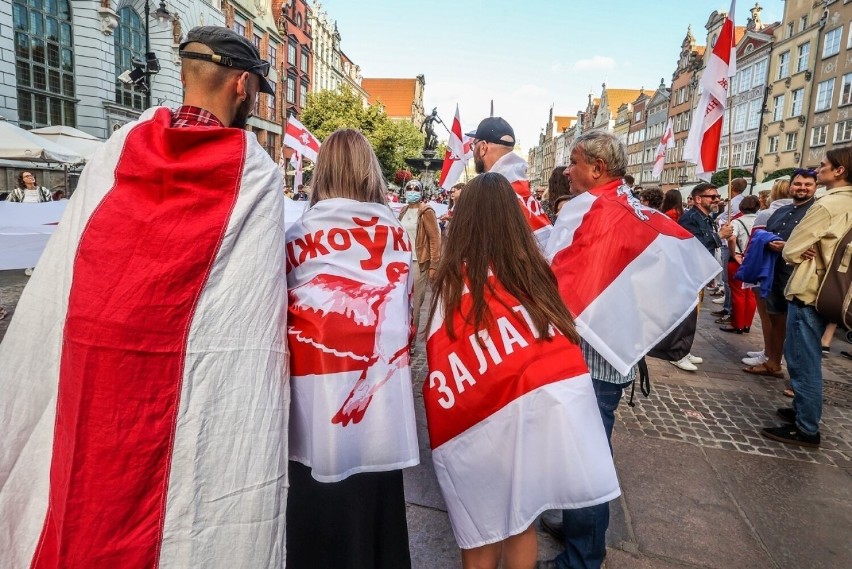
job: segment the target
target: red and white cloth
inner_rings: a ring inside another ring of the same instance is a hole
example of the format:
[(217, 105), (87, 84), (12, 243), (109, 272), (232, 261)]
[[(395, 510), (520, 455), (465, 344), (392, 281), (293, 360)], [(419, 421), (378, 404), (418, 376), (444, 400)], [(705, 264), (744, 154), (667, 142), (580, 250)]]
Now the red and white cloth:
[(578, 331), (589, 344), (623, 376), (653, 347), (681, 322), (696, 307), (699, 291), (720, 272), (720, 266), (693, 235), (659, 211), (642, 206), (629, 189), (617, 180), (574, 197), (561, 211), (547, 247), (546, 255), (557, 278), (562, 298), (575, 317)]
[(513, 152), (509, 152), (495, 162), (490, 171), (501, 174), (508, 179), (517, 195), (524, 214), (539, 245), (543, 250), (547, 243), (552, 229), (550, 221), (539, 202), (531, 192), (527, 172), (528, 165), (522, 158)]
[(439, 178), (438, 186), (448, 190), (457, 182), (463, 173), (468, 162), (473, 154), (471, 142), (473, 140), (463, 134), (457, 105), (454, 119), (450, 133), (447, 150), (445, 153), (441, 174)]
[(115, 133), (83, 170), (80, 184), (23, 295), (0, 350), (0, 566), (9, 568), (176, 567), (282, 567), (285, 563), (284, 544), (287, 476), (288, 360), (284, 335), (286, 311), (283, 212), (280, 172), (252, 134), (239, 129), (199, 127), (170, 128), (171, 111), (153, 108)]
[(673, 128), (673, 120), (669, 118), (666, 128), (656, 151), (655, 159), (652, 171), (653, 176), (658, 179), (664, 169), (665, 158), (667, 150), (675, 147)]
[(409, 348), (412, 243), (389, 206), (337, 198), (322, 200), (308, 209), (294, 226), (287, 229), (287, 277), (290, 299), (287, 333), (292, 359), (292, 413), (290, 427), (290, 458), (311, 467), (314, 479), (324, 482), (335, 482), (357, 473), (395, 470), (419, 464), (412, 390)]
[(442, 313), (437, 313), (430, 328), (427, 349), (429, 373), (423, 388), (433, 462), (457, 543), (464, 550), (493, 543), (524, 531), (543, 510), (580, 508), (610, 501), (620, 494), (614, 465), (589, 374), (580, 349), (557, 331), (549, 340), (540, 341), (526, 309), (492, 276), (495, 294), (486, 299), (494, 318), (489, 326), (475, 331), (467, 319), (474, 303), (467, 292), (462, 298), (461, 311), (451, 317), (456, 339), (448, 337)]
[(315, 163), (320, 147), (320, 141), (304, 127), (300, 121), (291, 115), (287, 120), (283, 142), (284, 145), (298, 152), (301, 156)]
[(734, 20), (735, 0), (732, 0), (731, 7), (723, 24), (706, 67), (701, 76), (700, 83), (702, 93), (694, 112), (694, 118), (684, 148), (683, 159), (696, 165), (696, 177), (709, 181), (717, 168), (719, 148), (722, 132), (722, 126), (728, 99), (730, 78), (736, 76), (736, 49)]

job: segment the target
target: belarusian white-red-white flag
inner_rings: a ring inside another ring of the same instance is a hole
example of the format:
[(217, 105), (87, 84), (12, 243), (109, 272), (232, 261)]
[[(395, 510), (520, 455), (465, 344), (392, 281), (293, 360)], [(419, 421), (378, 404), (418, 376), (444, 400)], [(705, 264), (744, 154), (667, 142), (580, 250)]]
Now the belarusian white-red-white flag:
[(286, 126), (285, 135), (283, 141), (284, 145), (298, 152), (303, 157), (315, 163), (320, 147), (320, 143), (317, 138), (306, 129), (292, 114), (288, 119)]
[(472, 156), (472, 150), (471, 139), (463, 134), (460, 121), (458, 106), (457, 104), (454, 120), (450, 133), (447, 150), (445, 153), (442, 170), (438, 183), (439, 187), (449, 190), (458, 180), (464, 171), (466, 164)]
[(669, 118), (666, 129), (664, 132), (659, 145), (657, 149), (652, 173), (655, 178), (658, 178), (663, 172), (666, 154), (667, 149), (674, 148), (675, 146), (673, 128), (673, 122), (671, 118)]
[(284, 564), (289, 396), (286, 309), (284, 209), (280, 172), (253, 135), (239, 128), (171, 127), (171, 110), (155, 107), (113, 134), (83, 171), (77, 189), (20, 300), (0, 352), (0, 568), (85, 569), (96, 567), (281, 568)]
[(719, 148), (731, 77), (736, 74), (736, 52), (734, 18), (735, 0), (732, 0), (731, 8), (723, 25), (700, 81), (702, 92), (698, 105), (695, 109), (691, 127), (684, 148), (683, 159), (696, 165), (696, 177), (709, 181), (717, 167)]
[(634, 364), (656, 345), (695, 308), (700, 290), (721, 270), (719, 264), (693, 235), (659, 211), (642, 206), (627, 186), (619, 186), (619, 180), (576, 196), (560, 213), (547, 246), (546, 255), (557, 278), (562, 298), (575, 317), (578, 331), (588, 343), (620, 373), (626, 375)]

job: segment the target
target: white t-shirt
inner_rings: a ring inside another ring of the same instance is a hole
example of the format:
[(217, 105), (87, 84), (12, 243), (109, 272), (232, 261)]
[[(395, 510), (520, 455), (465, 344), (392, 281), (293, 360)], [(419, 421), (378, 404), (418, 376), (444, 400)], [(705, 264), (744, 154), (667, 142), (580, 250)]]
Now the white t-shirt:
[(417, 229), (419, 214), (419, 209), (416, 204), (412, 204), (408, 208), (400, 221), (402, 225), (407, 232), (412, 246), (412, 256), (414, 261), (417, 261), (415, 244), (416, 240)]
[(751, 230), (752, 230), (756, 216), (755, 214), (746, 214), (736, 219), (735, 219), (731, 225), (733, 230), (733, 235), (735, 236), (737, 245), (737, 250), (731, 253), (744, 253), (750, 239)]
[(24, 193), (22, 203), (39, 203), (38, 189), (24, 189), (23, 192)]

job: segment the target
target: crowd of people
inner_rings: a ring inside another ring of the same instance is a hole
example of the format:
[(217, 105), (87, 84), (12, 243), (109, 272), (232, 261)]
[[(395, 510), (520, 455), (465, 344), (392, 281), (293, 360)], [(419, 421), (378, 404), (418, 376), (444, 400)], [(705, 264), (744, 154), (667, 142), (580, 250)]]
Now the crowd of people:
[[(584, 260), (556, 263), (551, 237), (564, 230), (572, 207), (590, 207), (579, 233), (603, 266), (627, 247), (612, 236), (607, 206), (652, 233), (680, 236), (722, 274), (710, 294), (723, 294), (722, 331), (749, 334), (756, 311), (763, 322), (765, 350), (747, 355), (746, 373), (780, 376), (785, 357), (794, 405), (777, 410), (785, 425), (763, 429), (764, 436), (786, 443), (818, 447), (822, 404), (821, 343), (826, 321), (814, 306), (817, 286), (840, 238), (852, 225), (852, 148), (829, 150), (817, 171), (797, 170), (787, 187), (779, 181), (764, 203), (743, 194), (745, 180), (733, 180), (728, 208), (712, 183), (697, 184), (684, 209), (680, 192), (634, 188), (623, 143), (607, 132), (592, 131), (574, 140), (568, 165), (553, 170), (545, 196), (532, 193), (511, 125), (501, 117), (486, 117), (470, 135), (476, 178), (451, 189), (449, 213), (439, 219), (416, 179), (405, 184), (403, 209), (392, 211), (378, 160), (363, 134), (341, 129), (322, 142), (311, 185), (293, 198), (310, 201), (299, 222), (285, 228), (281, 173), (244, 126), (269, 69), (252, 43), (226, 28), (207, 26), (191, 30), (179, 50), (186, 98), (178, 110), (152, 109), (111, 137), (105, 152), (85, 169), (71, 210), (44, 254), (1, 347), (4, 420), (0, 457), (0, 565), (11, 567), (155, 566), (176, 567), (410, 568), (402, 470), (420, 462), (410, 365), (417, 339), (423, 338), (429, 370), (422, 387), (433, 463), (465, 568), (601, 567), (605, 557), (610, 501), (620, 495), (610, 441), (623, 392), (647, 372), (641, 361), (625, 365), (604, 348), (626, 342), (617, 327), (588, 341), (572, 304), (589, 283), (573, 279)], [(671, 364), (693, 372), (703, 359), (691, 353), (697, 308), (659, 322), (670, 337), (649, 348), (673, 354)], [(556, 559), (539, 561), (534, 523), (545, 508), (557, 511), (540, 522), (566, 546)], [(658, 282), (629, 282), (620, 318), (642, 322), (640, 307), (628, 301), (638, 292), (659, 295)], [(667, 283), (695, 307), (707, 281), (687, 286), (687, 266), (683, 281)], [(29, 176), (19, 201), (44, 198)], [(429, 289), (433, 290), (425, 324), (419, 318)], [(829, 190), (821, 200), (813, 199), (817, 182)]]

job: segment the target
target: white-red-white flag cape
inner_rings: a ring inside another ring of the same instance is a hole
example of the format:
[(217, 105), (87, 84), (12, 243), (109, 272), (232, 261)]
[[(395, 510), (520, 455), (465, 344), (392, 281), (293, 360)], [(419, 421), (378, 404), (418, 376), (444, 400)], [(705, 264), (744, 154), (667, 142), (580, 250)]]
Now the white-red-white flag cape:
[(709, 181), (718, 164), (719, 147), (730, 82), (730, 78), (736, 74), (736, 52), (734, 18), (735, 0), (732, 0), (731, 8), (721, 29), (705, 69), (701, 76), (700, 83), (702, 91), (699, 102), (694, 111), (692, 124), (684, 148), (683, 159), (696, 165), (696, 174), (699, 178)]
[(288, 360), (284, 335), (286, 304), (283, 214), (280, 172), (252, 134), (233, 128), (170, 128), (171, 110), (158, 107), (116, 132), (85, 167), (77, 190), (22, 297), (0, 350), (0, 561), (3, 568), (182, 567), (283, 567), (284, 551), (287, 472)]
[(579, 347), (557, 332), (547, 341), (537, 341), (538, 333), (524, 307), (490, 276), (496, 294), (486, 299), (494, 319), (482, 330), (474, 330), (469, 318), (473, 304), (470, 294), (463, 295), (461, 311), (452, 316), (451, 325), (456, 335), (455, 341), (448, 336), (442, 313), (438, 313), (431, 324), (427, 346), (429, 375), (423, 386), (433, 463), (458, 545), (466, 549), (500, 541), (525, 529), (546, 509), (573, 509), (608, 502), (620, 494), (612, 458), (588, 370)]
[(311, 467), (314, 479), (331, 483), (360, 472), (388, 471), (416, 465), (419, 461), (408, 345), (410, 337), (410, 281), (411, 245), (406, 232), (388, 206), (339, 198), (322, 200), (304, 212), (300, 221), (287, 230), (287, 281), (291, 291), (287, 333), (292, 356), (292, 414), (290, 436), (290, 458)]
[(577, 329), (586, 341), (620, 373), (626, 375), (635, 364), (685, 318), (696, 306), (699, 292), (720, 270), (719, 265), (694, 236), (662, 213), (642, 206), (627, 186), (619, 186), (620, 180), (584, 193), (576, 197), (561, 211), (546, 250), (546, 255), (557, 278), (561, 296), (576, 319)]
[(285, 135), (283, 141), (284, 145), (298, 152), (302, 156), (315, 163), (316, 161), (320, 146), (318, 139), (306, 129), (298, 119), (291, 115), (286, 124)]
[(669, 118), (667, 125), (657, 149), (654, 163), (652, 171), (653, 176), (657, 178), (662, 174), (664, 167), (665, 159), (667, 150), (675, 147), (673, 128), (673, 122), (671, 118)]
[(445, 154), (441, 173), (438, 184), (440, 188), (450, 189), (459, 179), (464, 171), (466, 165), (472, 156), (472, 150), (471, 139), (463, 134), (457, 105), (448, 143), (448, 148)]
[(513, 152), (509, 152), (495, 162), (490, 171), (503, 175), (511, 184), (518, 198), (524, 214), (539, 245), (543, 250), (549, 238), (552, 229), (552, 225), (537, 199), (532, 195), (527, 174), (528, 165), (522, 158)]

